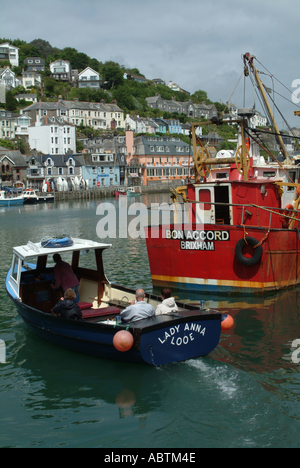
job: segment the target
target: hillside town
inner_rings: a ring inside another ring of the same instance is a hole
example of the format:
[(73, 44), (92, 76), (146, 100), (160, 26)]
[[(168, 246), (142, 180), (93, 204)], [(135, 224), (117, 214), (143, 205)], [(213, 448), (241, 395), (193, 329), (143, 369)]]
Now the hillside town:
[[(21, 86), (27, 92), (14, 97), (25, 104), (18, 114), (0, 107), (0, 139), (13, 142), (23, 140), (26, 152), (0, 146), (0, 174), (2, 186), (11, 187), (19, 182), (23, 187), (42, 190), (46, 182), (51, 189), (58, 190), (57, 179), (68, 182), (63, 187), (73, 188), (69, 181), (76, 179), (78, 185), (91, 188), (129, 185), (145, 186), (175, 181), (179, 182), (193, 175), (191, 167), (192, 147), (182, 136), (190, 137), (190, 122), (182, 123), (178, 118), (142, 117), (137, 113), (125, 113), (116, 100), (109, 103), (103, 99), (99, 102), (84, 102), (76, 98), (69, 100), (59, 98), (54, 101), (43, 101), (29, 90), (43, 87), (43, 78), (42, 74), (45, 70), (45, 61), (40, 57), (27, 57), (22, 65), (22, 76), (16, 76), (13, 67), (20, 67), (18, 48), (4, 42), (0, 47), (0, 103), (5, 103), (6, 92)], [(189, 99), (183, 102), (164, 99), (157, 92), (154, 96), (146, 98), (148, 108), (169, 113), (175, 113), (184, 115), (191, 119), (211, 119), (219, 116), (215, 104), (198, 104)], [(89, 67), (80, 72), (71, 68), (70, 62), (66, 60), (57, 60), (50, 63), (49, 72), (54, 79), (69, 83), (78, 88), (104, 89), (105, 83), (98, 72)], [(199, 136), (215, 155), (224, 140), (216, 131), (202, 135), (202, 128), (198, 127)], [(251, 120), (252, 127), (267, 126), (267, 119), (256, 110)], [(231, 104), (228, 114), (223, 115), (223, 121), (229, 123), (237, 117), (238, 109)], [(147, 81), (143, 76), (124, 74), (124, 78), (143, 83)], [(188, 91), (182, 89), (170, 80), (169, 88), (189, 95)], [(84, 127), (89, 127), (93, 133), (88, 137), (82, 135), (79, 130)], [(1, 68), (1, 60), (8, 60), (11, 64)], [(151, 79), (154, 84), (167, 84), (159, 79)], [(286, 142), (293, 151), (292, 138)], [(80, 141), (80, 151), (76, 150)]]

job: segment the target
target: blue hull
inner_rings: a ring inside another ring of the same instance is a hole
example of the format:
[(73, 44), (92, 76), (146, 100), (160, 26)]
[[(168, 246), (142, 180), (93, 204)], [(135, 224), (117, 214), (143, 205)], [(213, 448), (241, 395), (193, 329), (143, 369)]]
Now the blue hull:
[(24, 200), (23, 199), (19, 200), (9, 199), (5, 199), (7, 200), (0, 200), (0, 207), (6, 207), (15, 206), (19, 206), (24, 204)]
[(194, 312), (194, 318), (192, 312), (185, 312), (189, 316), (161, 316), (133, 323), (127, 329), (134, 337), (134, 345), (128, 352), (117, 351), (113, 345), (114, 335), (127, 326), (111, 326), (85, 321), (76, 321), (65, 319), (48, 314), (29, 307), (13, 299), (19, 314), (27, 325), (38, 337), (51, 343), (69, 350), (96, 357), (132, 363), (147, 364), (156, 366), (195, 358), (206, 355), (213, 351), (219, 343), (221, 330), (221, 314), (217, 313), (199, 316), (200, 311)]

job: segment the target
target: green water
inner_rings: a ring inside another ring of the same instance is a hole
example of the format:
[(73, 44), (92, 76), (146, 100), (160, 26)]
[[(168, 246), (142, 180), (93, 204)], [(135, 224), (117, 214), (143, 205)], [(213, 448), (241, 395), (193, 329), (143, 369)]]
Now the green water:
[[(126, 364), (87, 357), (58, 348), (40, 340), (23, 323), (5, 292), (5, 276), (11, 262), (12, 247), (56, 233), (68, 233), (72, 236), (97, 240), (96, 226), (99, 219), (96, 215), (97, 201), (43, 206), (28, 206), (0, 210), (0, 339), (5, 341), (7, 362), (0, 365), (0, 447), (96, 447), (108, 449), (158, 448), (245, 447), (299, 447), (300, 419), (300, 364), (291, 363), (291, 341), (300, 338), (299, 291), (288, 291), (272, 295), (266, 298), (254, 297), (245, 301), (224, 298), (223, 303), (213, 297), (190, 297), (193, 303), (205, 298), (212, 305), (230, 309), (235, 321), (235, 328), (223, 335), (219, 346), (210, 356), (157, 368)], [(105, 253), (106, 272), (109, 279), (133, 287), (140, 286), (151, 292), (151, 281), (145, 241), (141, 239), (112, 239), (113, 248)], [(146, 203), (168, 201), (167, 194), (140, 199)]]

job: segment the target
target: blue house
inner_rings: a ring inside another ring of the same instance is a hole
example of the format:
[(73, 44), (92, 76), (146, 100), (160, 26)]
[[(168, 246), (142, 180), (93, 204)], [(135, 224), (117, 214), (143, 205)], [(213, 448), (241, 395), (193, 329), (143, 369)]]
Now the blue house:
[(168, 132), (172, 134), (178, 134), (182, 133), (181, 121), (174, 119), (166, 119), (165, 121), (168, 125)]
[(162, 119), (156, 118), (157, 119), (153, 119), (158, 125), (159, 127), (157, 131), (159, 133), (167, 133), (168, 131), (168, 125), (167, 121)]
[(120, 185), (120, 167), (118, 163), (114, 154), (83, 154), (82, 157), (84, 160), (82, 167), (82, 176), (84, 180), (89, 182), (89, 187), (91, 188), (116, 186)]

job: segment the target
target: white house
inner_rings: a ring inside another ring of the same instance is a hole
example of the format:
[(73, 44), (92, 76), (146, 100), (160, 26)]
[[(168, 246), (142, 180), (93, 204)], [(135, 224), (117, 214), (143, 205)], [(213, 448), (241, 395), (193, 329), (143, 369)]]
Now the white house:
[(99, 73), (89, 67), (87, 67), (87, 68), (80, 73), (79, 72), (78, 79), (78, 84), (79, 88), (84, 88), (88, 87), (94, 89), (100, 89), (100, 86), (102, 82), (102, 79)]
[(1, 44), (0, 45), (0, 60), (9, 60), (12, 66), (19, 66), (19, 48), (13, 46), (8, 43), (3, 43)]
[(62, 118), (58, 117), (50, 117), (46, 116), (41, 118), (38, 115), (36, 122), (32, 124), (28, 127), (29, 139), (29, 144), (31, 148), (46, 154), (54, 155), (57, 154), (67, 154), (71, 152), (76, 153), (76, 137), (75, 126), (66, 121)]
[(255, 114), (250, 120), (252, 128), (263, 127), (267, 126), (267, 118), (260, 113), (259, 111), (255, 111)]
[(28, 71), (28, 70), (22, 72), (22, 84), (25, 89), (27, 88), (36, 87), (36, 86), (41, 87), (42, 85), (42, 77), (40, 73), (33, 71)]
[(54, 62), (51, 62), (49, 66), (52, 75), (54, 79), (58, 80), (67, 81), (71, 81), (71, 67), (70, 62), (66, 60), (59, 59)]
[(16, 116), (15, 123), (16, 121), (15, 134), (17, 136), (21, 136), (28, 137), (29, 132), (28, 129), (28, 128), (30, 124), (31, 118), (24, 114), (17, 117)]
[(153, 134), (157, 132), (159, 129), (159, 125), (153, 120), (149, 118), (143, 118), (138, 115), (136, 116), (131, 116), (128, 114), (126, 115), (125, 124), (125, 129), (134, 131), (136, 133), (149, 133)]
[(10, 68), (11, 67), (7, 67), (5, 68), (0, 68), (0, 79), (4, 81), (6, 89), (10, 89), (15, 88), (23, 83), (18, 79), (15, 74)]

